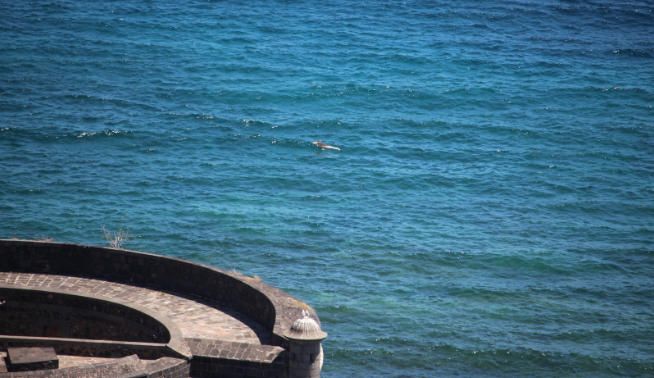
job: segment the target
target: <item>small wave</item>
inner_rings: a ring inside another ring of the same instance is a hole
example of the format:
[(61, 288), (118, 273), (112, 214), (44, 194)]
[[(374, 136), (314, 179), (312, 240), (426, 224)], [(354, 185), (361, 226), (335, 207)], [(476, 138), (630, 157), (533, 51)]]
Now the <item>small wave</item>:
[(294, 148), (298, 148), (311, 147), (309, 140), (304, 140), (292, 138), (272, 138), (270, 142), (273, 145), (283, 147)]
[(189, 112), (170, 111), (162, 114), (174, 118), (191, 120), (210, 121), (214, 121), (222, 123), (228, 123), (232, 121), (221, 117), (213, 113), (195, 112)]
[(257, 126), (268, 128), (272, 128), (273, 125), (268, 122), (254, 119), (244, 118), (243, 120), (242, 118), (240, 122), (243, 126), (248, 127), (259, 127)]
[(514, 269), (527, 273), (542, 275), (557, 275), (570, 273), (576, 268), (556, 261), (550, 258), (535, 256), (508, 255), (488, 254), (468, 254), (464, 261), (466, 265), (472, 268), (485, 269), (492, 267), (498, 272), (510, 271)]
[[(617, 374), (637, 375), (652, 371), (652, 367), (643, 360), (623, 358), (603, 358), (596, 355), (524, 348), (476, 348), (464, 347), (450, 343), (418, 343), (413, 340), (396, 337), (380, 337), (375, 340), (375, 344), (361, 345), (354, 347), (341, 343), (332, 344), (334, 357), (344, 360), (352, 359), (358, 362), (365, 360), (367, 369), (374, 369), (378, 364), (389, 363), (404, 370), (417, 369), (423, 373), (428, 370), (439, 375), (485, 376), (490, 373), (512, 376), (522, 376), (526, 370), (537, 376), (565, 375), (571, 372), (582, 375), (608, 371)], [(423, 355), (412, 355), (404, 351), (409, 348), (422, 351)], [(430, 356), (429, 360), (424, 358), (425, 353)]]
[(132, 134), (132, 131), (113, 129), (109, 128), (98, 131), (76, 131), (46, 128), (40, 129), (26, 129), (11, 127), (0, 128), (0, 133), (7, 133), (8, 135), (17, 137), (21, 139), (25, 139), (37, 141), (53, 141), (70, 138), (74, 138), (78, 139), (98, 137), (109, 137), (126, 136)]
[(126, 131), (111, 129), (106, 129), (101, 131), (93, 132), (84, 131), (75, 135), (76, 138), (85, 138), (100, 137), (104, 137), (123, 136), (131, 134), (131, 131)]
[(639, 58), (654, 58), (654, 49), (650, 49), (624, 48), (626, 49), (615, 49), (610, 52), (615, 55), (625, 56)]
[(627, 86), (614, 86), (604, 87), (593, 85), (592, 86), (576, 87), (569, 87), (567, 88), (563, 87), (547, 90), (546, 92), (549, 97), (556, 98), (567, 97), (576, 99), (580, 96), (585, 96), (599, 93), (604, 93), (609, 94), (615, 92), (620, 92), (637, 96), (651, 96), (652, 94), (650, 91), (642, 87)]
[(159, 111), (160, 109), (152, 105), (144, 103), (125, 99), (106, 97), (102, 97), (93, 95), (81, 94), (66, 94), (60, 97), (64, 100), (72, 101), (77, 104), (79, 103), (89, 105), (89, 104), (110, 105), (119, 107), (136, 108), (149, 111)]

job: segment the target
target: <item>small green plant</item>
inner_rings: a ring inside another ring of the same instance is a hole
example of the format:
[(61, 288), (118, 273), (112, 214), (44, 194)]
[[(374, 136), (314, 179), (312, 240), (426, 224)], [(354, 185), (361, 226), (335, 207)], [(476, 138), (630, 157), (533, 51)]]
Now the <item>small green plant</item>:
[(104, 238), (107, 242), (111, 248), (119, 248), (128, 240), (129, 236), (128, 232), (122, 229), (115, 232), (109, 230), (102, 226), (102, 230), (103, 232)]

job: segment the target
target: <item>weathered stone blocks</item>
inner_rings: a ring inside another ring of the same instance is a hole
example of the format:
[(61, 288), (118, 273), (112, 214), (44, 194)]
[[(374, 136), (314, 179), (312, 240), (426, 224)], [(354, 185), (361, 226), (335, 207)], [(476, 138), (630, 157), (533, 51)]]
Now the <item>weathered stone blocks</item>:
[(53, 347), (15, 347), (7, 349), (7, 363), (8, 370), (12, 372), (51, 369), (57, 369), (59, 365), (57, 356)]
[[(0, 352), (9, 347), (52, 347), (63, 356), (67, 355), (112, 358), (114, 362), (100, 366), (68, 367), (56, 370), (64, 377), (81, 376), (82, 371), (97, 372), (102, 376), (116, 376), (111, 371), (125, 369), (139, 377), (201, 378), (208, 377), (313, 377), (319, 377), (323, 358), (320, 342), (326, 336), (313, 309), (280, 290), (239, 274), (172, 258), (123, 250), (67, 244), (13, 240), (0, 240), (0, 289), (0, 297), (4, 295), (9, 302), (5, 307), (10, 313), (0, 314), (0, 322), (9, 334), (0, 335)], [(28, 373), (5, 373), (9, 378), (24, 374), (30, 377), (50, 377), (48, 370), (35, 370)], [(27, 328), (20, 322), (30, 312), (39, 314), (38, 319)], [(22, 292), (31, 294), (22, 298)]]

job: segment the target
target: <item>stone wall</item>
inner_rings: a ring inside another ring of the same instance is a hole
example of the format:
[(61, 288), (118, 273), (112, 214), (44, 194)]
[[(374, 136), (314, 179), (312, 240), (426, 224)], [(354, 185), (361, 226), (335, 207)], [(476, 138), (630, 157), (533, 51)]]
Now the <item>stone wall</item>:
[(150, 254), (107, 248), (55, 243), (14, 240), (0, 240), (0, 271), (53, 274), (102, 279), (182, 294), (205, 300), (209, 303), (225, 303), (230, 307), (256, 321), (270, 331), (271, 342), (276, 345), (285, 346), (284, 331), (288, 329), (294, 320), (302, 316), (302, 310), (307, 310), (317, 318), (313, 309), (283, 292), (262, 283), (237, 274), (224, 272), (214, 268), (177, 259)]
[(284, 378), (288, 376), (287, 361), (287, 354), (285, 349), (277, 346), (247, 344), (214, 340), (192, 339), (187, 338), (186, 340), (193, 354), (191, 369), (191, 375), (206, 378), (216, 377), (221, 378), (248, 378), (257, 377)]
[(118, 304), (85, 297), (40, 291), (5, 288), (0, 288), (0, 300), (5, 302), (0, 308), (0, 334), (21, 336), (134, 341), (157, 343), (167, 343), (170, 339), (170, 334), (164, 325), (141, 312)]
[[(148, 366), (147, 374), (140, 370), (139, 377), (174, 377), (191, 375), (201, 377), (289, 377), (288, 352), (289, 342), (284, 335), (305, 310), (319, 322), (314, 310), (304, 303), (279, 290), (247, 276), (173, 258), (118, 249), (56, 243), (18, 240), (0, 240), (0, 272), (12, 272), (29, 282), (34, 276), (26, 273), (97, 279), (161, 291), (219, 308), (223, 305), (264, 327), (263, 335), (257, 331), (259, 338), (269, 345), (263, 345), (200, 339), (182, 339), (178, 328), (167, 319), (138, 306), (127, 304), (118, 297), (95, 299), (92, 293), (79, 294), (43, 287), (43, 292), (31, 289), (28, 296), (23, 294), (9, 282), (4, 286), (0, 285), (0, 300), (5, 299), (10, 305), (4, 315), (0, 305), (0, 336), (0, 347), (17, 346), (53, 346), (58, 353), (88, 356), (122, 357), (134, 354), (144, 358), (161, 358), (158, 363)], [(29, 327), (22, 324), (20, 318), (31, 319)], [(132, 336), (122, 335), (118, 325), (119, 320), (125, 333)], [(81, 324), (86, 326), (79, 329), (70, 328)]]
[(0, 349), (5, 350), (10, 347), (53, 347), (58, 354), (81, 356), (97, 357), (118, 358), (134, 354), (146, 359), (155, 359), (161, 357), (187, 358), (171, 348), (166, 344), (96, 340), (75, 339), (61, 338), (48, 338), (0, 335)]
[(206, 378), (258, 378), (262, 377), (271, 378), (285, 378), (288, 377), (285, 364), (275, 364), (246, 361), (200, 357), (194, 357), (191, 366), (191, 375)]
[(0, 376), (8, 378), (43, 378), (104, 377), (127, 378), (188, 378), (190, 375), (190, 366), (188, 361), (165, 357), (149, 363), (145, 366), (135, 354), (106, 363), (100, 363), (71, 367), (55, 370), (45, 370), (22, 372), (0, 373)]

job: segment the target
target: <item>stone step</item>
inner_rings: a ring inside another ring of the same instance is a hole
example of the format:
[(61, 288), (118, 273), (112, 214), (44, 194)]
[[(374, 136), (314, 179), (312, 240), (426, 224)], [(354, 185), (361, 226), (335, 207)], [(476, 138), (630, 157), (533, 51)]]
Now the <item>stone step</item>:
[(7, 358), (8, 370), (15, 371), (27, 371), (53, 369), (57, 369), (59, 366), (58, 359), (54, 348), (50, 347), (9, 347), (7, 350)]
[(206, 339), (187, 338), (186, 341), (194, 355), (191, 361), (191, 374), (194, 378), (223, 377), (260, 377), (277, 378), (286, 377), (285, 349), (278, 346), (252, 344)]
[(199, 356), (211, 358), (216, 358), (264, 363), (272, 363), (284, 350), (284, 348), (277, 346), (243, 343), (209, 339), (189, 338), (185, 339), (194, 356)]
[(145, 361), (141, 361), (142, 367), (147, 374), (148, 377), (188, 377), (190, 374), (190, 366), (189, 361), (183, 359), (168, 357), (163, 357), (156, 360)]
[(127, 378), (148, 377), (141, 365), (141, 361), (136, 355), (132, 355), (107, 362), (71, 367), (53, 370), (46, 370), (23, 372), (4, 373), (1, 377), (12, 378), (71, 378), (69, 377), (84, 378), (109, 377), (116, 378)]
[(4, 355), (1, 355), (0, 358), (0, 373), (2, 373), (7, 372), (7, 368), (6, 366), (5, 359)]

